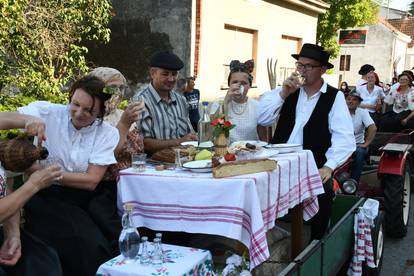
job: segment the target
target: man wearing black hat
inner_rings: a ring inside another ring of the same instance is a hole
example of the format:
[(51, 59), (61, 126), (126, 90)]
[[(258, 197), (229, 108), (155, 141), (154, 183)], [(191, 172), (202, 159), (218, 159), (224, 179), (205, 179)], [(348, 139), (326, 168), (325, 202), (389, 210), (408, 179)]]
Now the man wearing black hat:
[[(277, 126), (271, 142), (275, 144), (279, 143), (302, 144), (304, 149), (312, 150), (326, 193), (318, 196), (319, 212), (311, 220), (311, 239), (321, 239), (325, 232), (330, 218), (334, 193), (332, 189), (332, 171), (348, 159), (355, 150), (355, 141), (352, 122), (343, 93), (324, 82), (322, 75), (333, 66), (329, 61), (329, 55), (322, 47), (312, 44), (304, 44), (299, 54), (291, 55), (298, 61), (295, 63), (297, 72), (285, 80), (282, 87), (277, 88), (266, 93), (260, 99), (258, 111), (258, 125), (271, 126), (277, 119)], [(300, 80), (303, 79), (303, 85)]]
[(158, 52), (153, 55), (150, 60), (150, 71), (151, 82), (145, 89), (138, 92), (134, 97), (137, 99), (142, 98), (145, 103), (145, 110), (142, 116), (137, 123), (141, 128), (144, 138), (144, 144), (145, 152), (151, 154), (159, 150), (166, 148), (180, 145), (183, 141), (197, 140), (197, 136), (193, 132), (191, 124), (189, 120), (189, 106), (184, 96), (174, 90), (177, 80), (179, 70), (183, 68), (184, 65), (180, 58), (171, 52), (166, 51), (164, 52)]
[(375, 71), (375, 69), (372, 65), (368, 64), (364, 64), (360, 69), (358, 72), (359, 75), (361, 75), (361, 79), (358, 80), (356, 84), (356, 87), (363, 86), (361, 85), (366, 85), (368, 81), (367, 78), (367, 74), (371, 72)]
[[(375, 136), (377, 130), (376, 126), (367, 109), (359, 108), (362, 99), (359, 93), (354, 89), (349, 94), (346, 99), (347, 105), (350, 112), (353, 124), (354, 129), (354, 133), (357, 146), (355, 151), (352, 156), (353, 161), (351, 168), (351, 178), (356, 180), (358, 184), (367, 153), (368, 148)], [(367, 135), (365, 137), (365, 131)]]

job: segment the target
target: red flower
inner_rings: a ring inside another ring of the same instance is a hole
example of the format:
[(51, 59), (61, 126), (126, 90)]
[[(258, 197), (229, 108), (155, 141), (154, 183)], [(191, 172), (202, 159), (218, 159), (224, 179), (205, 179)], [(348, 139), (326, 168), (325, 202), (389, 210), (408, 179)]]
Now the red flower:
[(225, 127), (230, 127), (232, 125), (230, 121), (225, 121), (224, 124)]
[(217, 119), (211, 122), (212, 127), (213, 126), (215, 126), (220, 122), (218, 120), (220, 119)]
[(218, 121), (219, 124), (223, 124), (225, 122), (224, 119), (225, 118), (219, 118)]

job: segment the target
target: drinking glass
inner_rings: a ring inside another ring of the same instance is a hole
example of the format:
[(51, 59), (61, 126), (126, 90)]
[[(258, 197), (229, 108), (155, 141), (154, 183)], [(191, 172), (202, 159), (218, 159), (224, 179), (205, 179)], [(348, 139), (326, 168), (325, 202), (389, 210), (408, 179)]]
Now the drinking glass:
[(182, 167), (181, 158), (181, 153), (179, 148), (175, 149), (174, 148), (175, 154), (175, 167), (178, 169)]
[(141, 172), (145, 171), (146, 159), (146, 154), (144, 153), (135, 153), (131, 154), (131, 159), (132, 169), (136, 172)]
[(296, 71), (297, 72), (293, 72), (292, 75), (292, 76), (296, 77), (298, 82), (298, 86), (303, 86), (304, 84), (305, 79), (303, 75), (300, 74), (302, 73), (300, 73)]
[[(140, 103), (138, 104), (144, 103), (144, 99), (141, 95), (137, 94), (133, 94), (135, 95), (131, 98), (131, 103)], [(137, 130), (141, 130), (141, 126), (140, 117), (142, 115), (139, 115), (137, 119), (136, 126)]]

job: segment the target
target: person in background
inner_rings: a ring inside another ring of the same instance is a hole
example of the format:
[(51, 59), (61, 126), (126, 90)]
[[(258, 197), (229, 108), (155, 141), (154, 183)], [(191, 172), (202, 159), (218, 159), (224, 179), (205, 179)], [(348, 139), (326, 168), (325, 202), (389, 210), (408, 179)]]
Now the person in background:
[(329, 61), (330, 55), (320, 46), (313, 44), (305, 43), (299, 53), (291, 56), (297, 60), (296, 65), (297, 72), (303, 79), (303, 86), (295, 73), (285, 80), (282, 87), (270, 91), (263, 94), (259, 102), (258, 113), (258, 124), (265, 126), (270, 126), (277, 120), (277, 124), (271, 144), (281, 143), (302, 144), (304, 149), (312, 150), (321, 179), (324, 184), (325, 194), (318, 195), (319, 211), (311, 220), (311, 239), (321, 239), (326, 231), (332, 210), (332, 204), (334, 196), (332, 174), (335, 169), (342, 164), (352, 155), (356, 147), (351, 116), (348, 110), (343, 93), (339, 93), (337, 89), (329, 85), (323, 80), (322, 75), (334, 66)]
[(117, 211), (117, 178), (120, 170), (130, 167), (131, 163), (131, 154), (136, 153), (143, 152), (143, 138), (141, 133), (135, 125), (135, 123), (144, 109), (144, 102), (132, 102), (123, 110), (119, 109), (118, 106), (124, 98), (125, 91), (127, 87), (126, 79), (121, 72), (113, 68), (105, 67), (98, 67), (91, 71), (87, 76), (96, 77), (105, 83), (105, 89), (111, 94), (111, 98), (105, 102), (105, 111), (104, 121), (117, 128), (120, 138), (117, 146), (115, 150), (115, 155), (117, 163), (109, 166), (103, 179), (96, 188), (90, 201), (88, 211), (111, 245), (114, 257), (119, 254), (118, 241), (119, 235), (122, 228), (120, 218)]
[(176, 84), (179, 71), (183, 68), (184, 64), (179, 57), (169, 51), (155, 53), (150, 60), (150, 71), (151, 83), (145, 89), (138, 91), (134, 97), (140, 97), (144, 99), (145, 105), (145, 110), (137, 123), (141, 127), (144, 138), (144, 147), (146, 152), (151, 154), (162, 149), (177, 146), (186, 141), (197, 141), (197, 136), (194, 132), (189, 119), (188, 103), (185, 97), (174, 90)]
[(370, 71), (371, 72), (375, 71), (375, 69), (372, 65), (368, 64), (364, 64), (360, 69), (358, 72), (359, 75), (361, 75), (361, 79), (358, 80), (356, 84), (356, 88), (358, 88), (360, 86), (364, 85), (368, 82), (367, 79), (367, 75)]
[(247, 96), (253, 80), (253, 76), (251, 75), (254, 65), (254, 60), (249, 60), (243, 63), (237, 60), (230, 61), (230, 72), (228, 78), (228, 84), (229, 88), (224, 99), (220, 99), (214, 102), (213, 103), (210, 110), (210, 114), (214, 115), (220, 107), (221, 102), (223, 102), (224, 112), (227, 112), (228, 120), (235, 125), (235, 128), (231, 129), (229, 136), (230, 143), (238, 141), (249, 140), (258, 140), (257, 109), (258, 101)]
[(380, 110), (382, 106), (382, 102), (385, 96), (385, 95), (381, 87), (375, 85), (376, 79), (375, 72), (371, 71), (372, 72), (367, 73), (367, 84), (359, 86), (356, 89), (358, 93), (363, 100), (359, 107), (367, 109), (374, 121), (378, 120)]
[(354, 129), (354, 133), (357, 147), (355, 151), (352, 156), (353, 161), (351, 167), (351, 177), (359, 183), (360, 178), (362, 170), (365, 160), (369, 146), (373, 140), (377, 131), (377, 127), (366, 109), (359, 108), (362, 99), (357, 91), (351, 91), (346, 99), (347, 104), (352, 120)]
[(185, 78), (180, 78), (177, 80), (176, 89), (174, 89), (178, 92), (181, 92), (179, 93), (184, 94), (185, 91), (187, 86), (187, 79)]
[[(1, 244), (0, 253), (0, 275), (8, 275), (17, 276), (24, 275), (29, 276), (46, 275), (61, 276), (62, 272), (59, 259), (57, 253), (50, 247), (38, 239), (26, 230), (20, 228), (20, 211), (28, 200), (39, 191), (49, 186), (55, 181), (61, 180), (62, 176), (62, 172), (59, 166), (51, 166), (35, 172), (18, 188), (14, 190), (8, 184), (5, 169), (0, 165), (0, 222), (2, 225), (2, 231), (0, 231), (0, 240)], [(39, 136), (41, 140), (44, 136), (44, 127), (36, 129), (30, 128), (31, 125), (24, 122), (39, 121), (36, 117), (14, 113), (0, 112), (0, 130), (15, 129), (25, 129), (29, 135)]]
[(391, 90), (384, 100), (385, 103), (393, 106), (392, 110), (384, 114), (380, 121), (378, 125), (380, 131), (391, 132), (398, 132), (406, 128), (414, 128), (414, 90), (411, 77), (409, 74), (403, 73), (398, 76), (399, 87), (396, 89), (391, 88)]
[(199, 90), (194, 88), (195, 84), (195, 77), (189, 77), (186, 79), (187, 83), (186, 87), (184, 91), (184, 95), (189, 105), (189, 116), (191, 124), (193, 128), (197, 133), (198, 130), (198, 121), (200, 120), (199, 107), (200, 96), (200, 92)]
[(345, 97), (349, 94), (350, 90), (350, 89), (347, 82), (345, 82), (345, 81), (341, 83), (340, 88), (339, 90), (343, 92)]
[(26, 219), (25, 228), (56, 250), (60, 258), (64, 275), (94, 275), (101, 264), (111, 258), (111, 246), (89, 212), (89, 204), (95, 189), (102, 179), (108, 166), (116, 163), (114, 151), (119, 141), (119, 131), (104, 121), (103, 118), (106, 113), (106, 101), (111, 98), (111, 90), (105, 90), (105, 84), (96, 77), (86, 76), (76, 81), (72, 86), (69, 92), (69, 105), (55, 104), (41, 101), (33, 102), (26, 106), (18, 108), (18, 113), (39, 117), (38, 121), (25, 121), (25, 125), (32, 127), (46, 126), (45, 134), (47, 138), (43, 143), (49, 152), (49, 158), (57, 159), (63, 170), (62, 179), (57, 183), (39, 192), (29, 200), (25, 207)]

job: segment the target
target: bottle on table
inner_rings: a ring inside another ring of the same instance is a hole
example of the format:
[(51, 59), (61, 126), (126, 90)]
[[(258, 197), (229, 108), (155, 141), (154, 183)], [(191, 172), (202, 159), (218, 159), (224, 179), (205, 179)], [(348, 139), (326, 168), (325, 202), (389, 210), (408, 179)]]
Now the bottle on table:
[(212, 128), (210, 124), (211, 123), (210, 118), (208, 111), (208, 102), (202, 102), (203, 112), (203, 113), (198, 123), (198, 145), (201, 145), (202, 143), (209, 142), (211, 141), (212, 133)]
[(124, 204), (124, 213), (122, 217), (122, 225), (123, 229), (122, 230), (119, 239), (119, 248), (122, 255), (126, 261), (133, 261), (137, 256), (139, 251), (140, 243), (140, 236), (136, 228), (132, 223), (132, 216), (133, 204)]
[(151, 261), (148, 250), (148, 237), (144, 236), (141, 239), (141, 251), (140, 260), (140, 264), (145, 265), (147, 265), (151, 263)]
[(152, 259), (152, 264), (157, 267), (157, 266), (161, 266), (163, 263), (163, 258), (161, 242), (160, 238), (154, 238), (153, 243), (154, 249)]

